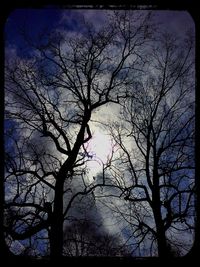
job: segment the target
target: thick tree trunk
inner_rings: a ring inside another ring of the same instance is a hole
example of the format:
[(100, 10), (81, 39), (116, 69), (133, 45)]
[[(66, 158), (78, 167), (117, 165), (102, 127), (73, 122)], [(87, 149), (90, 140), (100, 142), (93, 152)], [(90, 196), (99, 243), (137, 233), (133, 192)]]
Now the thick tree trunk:
[(166, 258), (170, 257), (170, 249), (167, 243), (166, 235), (165, 234), (164, 223), (162, 219), (160, 196), (159, 185), (157, 181), (155, 182), (153, 186), (152, 197), (152, 203), (154, 218), (156, 226), (157, 237), (158, 255), (158, 256), (162, 258)]
[(163, 221), (161, 216), (161, 212), (159, 203), (155, 203), (154, 209), (153, 210), (156, 227), (157, 237), (158, 255), (158, 256), (162, 258), (166, 258), (170, 256), (170, 251), (169, 247), (167, 243), (164, 227)]
[(64, 181), (60, 179), (61, 180), (58, 179), (55, 186), (55, 190), (54, 207), (51, 220), (50, 239), (50, 257), (53, 259), (57, 259), (61, 257), (62, 256), (63, 248), (63, 185)]
[(155, 140), (154, 153), (154, 164), (153, 175), (152, 194), (152, 205), (155, 223), (156, 225), (157, 238), (158, 256), (161, 258), (166, 258), (170, 257), (170, 251), (167, 241), (165, 233), (164, 224), (162, 217), (161, 205), (160, 192), (159, 182), (158, 167), (158, 160), (156, 152), (156, 142)]
[(86, 110), (84, 116), (83, 122), (79, 131), (76, 141), (72, 150), (69, 156), (62, 166), (57, 176), (55, 187), (54, 207), (51, 220), (50, 239), (50, 257), (55, 260), (61, 257), (63, 252), (63, 219), (64, 221), (63, 214), (63, 191), (64, 183), (68, 173), (73, 169), (74, 162), (75, 162), (79, 151), (81, 146), (84, 142), (85, 129), (87, 128), (87, 124), (91, 116), (91, 112), (90, 110)]
[(85, 118), (77, 136), (77, 138), (73, 148), (68, 158), (62, 166), (57, 177), (55, 188), (54, 208), (53, 211), (51, 220), (50, 241), (50, 255), (52, 259), (57, 259), (61, 257), (62, 256), (63, 248), (63, 195), (63, 191), (64, 183), (67, 173), (71, 171), (73, 169), (73, 165), (76, 160), (79, 150), (84, 141), (84, 135), (86, 127), (91, 115), (91, 113), (87, 111), (85, 117)]

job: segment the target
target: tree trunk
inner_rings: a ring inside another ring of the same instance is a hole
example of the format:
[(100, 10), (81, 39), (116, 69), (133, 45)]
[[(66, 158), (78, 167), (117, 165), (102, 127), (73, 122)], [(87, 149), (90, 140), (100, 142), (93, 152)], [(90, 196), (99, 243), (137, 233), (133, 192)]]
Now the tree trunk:
[[(170, 250), (168, 245), (167, 242), (165, 234), (164, 226), (163, 221), (161, 215), (160, 207), (156, 204), (154, 210), (153, 210), (156, 227), (157, 237), (158, 255), (158, 256), (162, 258), (166, 258), (170, 256)], [(156, 207), (157, 206), (159, 207)]]
[(61, 257), (62, 256), (63, 248), (63, 187), (64, 181), (60, 179), (57, 179), (55, 187), (54, 210), (53, 208), (53, 211), (51, 220), (50, 239), (50, 257), (53, 259), (57, 259)]
[(162, 214), (161, 211), (159, 186), (158, 184), (154, 185), (153, 184), (152, 199), (152, 203), (154, 218), (156, 226), (157, 237), (158, 255), (158, 256), (162, 258), (166, 258), (170, 256), (170, 251), (169, 247), (167, 243), (165, 232), (164, 225), (162, 218)]
[(87, 129), (87, 124), (89, 120), (91, 115), (91, 111), (90, 110), (86, 110), (84, 115), (84, 119), (78, 134), (77, 137), (76, 141), (72, 150), (68, 158), (63, 164), (57, 176), (56, 181), (55, 188), (54, 207), (51, 220), (50, 239), (50, 257), (53, 259), (57, 259), (61, 257), (63, 252), (63, 197), (63, 188), (67, 173), (71, 171), (73, 169), (73, 165), (76, 160), (79, 150), (81, 146), (84, 142), (84, 136), (86, 127)]
[(154, 140), (154, 164), (153, 175), (152, 194), (152, 205), (155, 223), (156, 224), (157, 242), (158, 252), (158, 256), (161, 258), (168, 258), (170, 255), (170, 250), (167, 241), (165, 233), (164, 224), (162, 217), (161, 205), (160, 194), (159, 180), (158, 169), (158, 160), (156, 152), (156, 140)]

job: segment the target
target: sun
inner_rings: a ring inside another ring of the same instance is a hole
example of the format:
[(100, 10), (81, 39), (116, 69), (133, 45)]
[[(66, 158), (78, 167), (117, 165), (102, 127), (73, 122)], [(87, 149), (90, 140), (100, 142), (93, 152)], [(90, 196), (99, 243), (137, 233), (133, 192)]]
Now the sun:
[(93, 136), (89, 142), (88, 147), (89, 154), (93, 156), (94, 160), (95, 158), (105, 164), (108, 160), (111, 155), (112, 149), (112, 144), (111, 140), (108, 135), (100, 131), (96, 131), (93, 135)]
[(88, 155), (90, 155), (90, 159), (88, 163), (88, 166), (91, 170), (93, 174), (97, 173), (97, 172), (102, 170), (102, 166), (108, 162), (112, 154), (113, 145), (111, 140), (108, 134), (105, 133), (100, 130), (96, 130), (93, 135), (91, 139), (88, 143), (87, 152), (88, 150)]

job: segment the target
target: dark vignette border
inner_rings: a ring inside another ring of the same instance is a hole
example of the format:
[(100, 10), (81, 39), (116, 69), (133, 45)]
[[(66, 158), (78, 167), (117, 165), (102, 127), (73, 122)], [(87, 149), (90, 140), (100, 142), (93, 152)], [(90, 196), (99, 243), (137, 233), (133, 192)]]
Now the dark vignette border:
[(3, 214), (4, 192), (4, 185), (3, 181), (4, 173), (4, 136), (3, 132), (4, 118), (4, 39), (4, 26), (9, 15), (13, 11), (17, 8), (30, 8), (39, 9), (43, 8), (52, 9), (56, 8), (61, 9), (81, 8), (90, 9), (133, 9), (166, 10), (183, 10), (189, 12), (194, 21), (196, 29), (196, 111), (195, 149), (196, 169), (196, 175), (195, 180), (197, 193), (196, 196), (196, 231), (194, 243), (192, 249), (183, 257), (163, 261), (159, 258), (148, 257), (144, 258), (109, 258), (103, 257), (99, 258), (95, 257), (72, 258), (64, 257), (59, 262), (53, 262), (61, 266), (65, 264), (70, 264), (74, 265), (79, 264), (86, 265), (103, 264), (116, 266), (125, 266), (131, 264), (135, 266), (143, 266), (167, 264), (173, 264), (173, 266), (178, 266), (184, 263), (189, 264), (199, 259), (198, 250), (200, 246), (200, 199), (199, 195), (200, 185), (199, 175), (200, 171), (200, 153), (199, 155), (200, 147), (200, 128), (198, 124), (199, 114), (200, 110), (199, 106), (200, 92), (198, 79), (200, 76), (200, 54), (199, 50), (200, 46), (200, 24), (198, 10), (196, 1), (192, 0), (170, 0), (166, 1), (152, 0), (143, 0), (115, 1), (107, 0), (106, 3), (104, 1), (74, 0), (24, 0), (8, 0), (1, 5), (0, 16), (0, 84), (1, 88), (0, 93), (0, 166), (0, 249), (1, 261), (3, 265), (10, 266), (10, 264), (25, 266), (32, 264), (38, 264), (42, 266), (52, 263), (48, 260), (44, 259), (39, 260), (30, 258), (31, 257), (14, 256), (8, 252), (5, 246), (3, 227)]

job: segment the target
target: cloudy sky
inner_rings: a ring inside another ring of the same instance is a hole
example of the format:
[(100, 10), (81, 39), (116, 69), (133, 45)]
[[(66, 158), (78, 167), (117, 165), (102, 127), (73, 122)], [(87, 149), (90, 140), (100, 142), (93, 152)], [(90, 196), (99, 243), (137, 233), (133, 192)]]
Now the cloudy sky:
[[(12, 12), (8, 18), (5, 27), (5, 52), (8, 57), (14, 55), (20, 58), (28, 58), (32, 56), (32, 51), (26, 49), (26, 45), (20, 33), (23, 28), (29, 33), (30, 38), (34, 41), (37, 36), (43, 32), (51, 31), (53, 29), (58, 29), (75, 35), (80, 33), (84, 30), (81, 27), (80, 21), (82, 18), (82, 14), (88, 20), (92, 22), (97, 29), (106, 23), (105, 17), (113, 12), (110, 10), (83, 10), (75, 9), (77, 10), (68, 9), (70, 10), (48, 9), (36, 10), (30, 9), (19, 9)], [(158, 29), (173, 32), (183, 38), (187, 30), (191, 28), (194, 30), (195, 26), (190, 14), (185, 11), (153, 11), (154, 17), (154, 21), (156, 24)], [(117, 219), (113, 221), (109, 210), (99, 202), (99, 207), (101, 211), (98, 216), (104, 221), (104, 230), (106, 229), (113, 234), (120, 232), (122, 233), (124, 226), (121, 222), (117, 223)], [(111, 105), (111, 106), (100, 110), (97, 117), (93, 116), (91, 120), (97, 120), (108, 121), (112, 118), (113, 121), (119, 111), (115, 105)], [(97, 148), (98, 152), (94, 151), (102, 161), (106, 161), (105, 151)], [(107, 143), (106, 147), (110, 146), (110, 141), (106, 139), (100, 133), (98, 141), (103, 143)], [(101, 170), (101, 164), (96, 163), (95, 172), (93, 164), (93, 172), (90, 176), (95, 176), (96, 172)], [(97, 124), (93, 123), (91, 128), (97, 136), (101, 129), (98, 128)], [(115, 205), (119, 207), (124, 204), (116, 199)], [(125, 240), (128, 230), (120, 237)], [(96, 144), (91, 144), (91, 153), (94, 148)], [(94, 216), (92, 210), (90, 216)], [(74, 185), (75, 188), (78, 185)]]
[[(12, 12), (9, 16), (6, 22), (5, 26), (6, 42), (6, 46), (16, 48), (20, 54), (20, 49), (23, 45), (23, 41), (19, 34), (20, 29), (24, 27), (31, 33), (32, 38), (44, 29), (64, 28), (65, 30), (78, 32), (81, 31), (79, 22), (81, 15), (85, 14), (84, 15), (86, 19), (90, 20), (94, 23), (97, 28), (105, 23), (105, 13), (110, 13), (111, 10), (83, 10), (75, 9), (77, 10), (68, 9), (70, 10), (50, 9), (17, 9)], [(152, 11), (155, 15), (155, 21), (158, 26), (169, 31), (174, 31), (178, 34), (182, 35), (189, 28), (194, 28), (195, 27), (193, 19), (187, 11), (168, 11), (164, 10), (158, 11)]]

